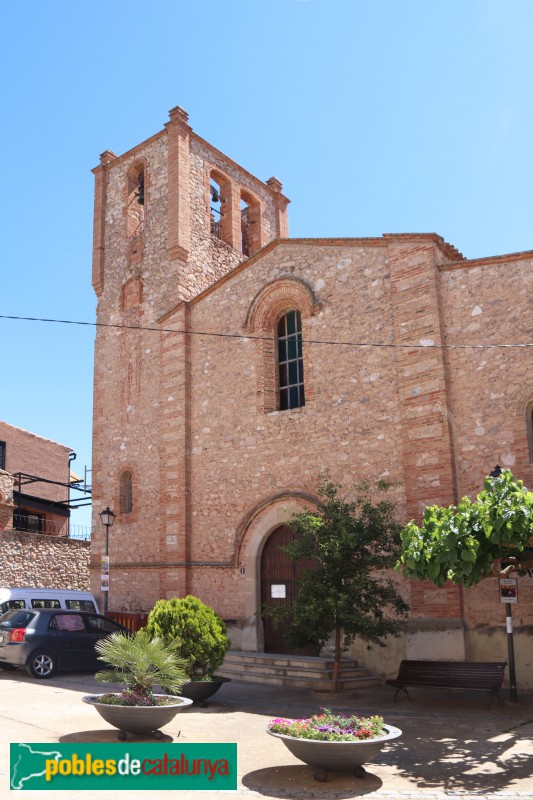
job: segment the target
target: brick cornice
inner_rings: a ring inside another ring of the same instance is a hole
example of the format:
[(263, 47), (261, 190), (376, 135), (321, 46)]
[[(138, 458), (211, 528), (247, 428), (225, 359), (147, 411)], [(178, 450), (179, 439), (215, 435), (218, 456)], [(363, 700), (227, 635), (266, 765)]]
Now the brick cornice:
[(463, 261), (457, 261), (439, 266), (439, 271), (450, 271), (462, 269), (467, 269), (485, 266), (500, 265), (504, 265), (510, 262), (516, 262), (529, 260), (533, 259), (533, 250), (486, 257), (474, 259), (467, 259)]

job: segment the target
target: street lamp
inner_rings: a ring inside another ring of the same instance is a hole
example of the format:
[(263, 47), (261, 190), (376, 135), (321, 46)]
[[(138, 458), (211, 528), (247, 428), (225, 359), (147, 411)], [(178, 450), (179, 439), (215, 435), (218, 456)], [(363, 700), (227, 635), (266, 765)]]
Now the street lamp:
[[(108, 505), (99, 515), (102, 523), (106, 530), (105, 549), (106, 563), (109, 564), (107, 559), (109, 552), (109, 528), (114, 524), (115, 515)], [(108, 605), (109, 585), (108, 590), (104, 592), (104, 611), (108, 611)]]
[[(508, 649), (510, 701), (517, 703), (517, 696), (516, 673), (514, 647), (511, 602), (505, 602), (506, 612), (506, 625)], [(498, 463), (495, 468), (489, 473), (489, 477), (494, 478), (498, 478), (502, 473), (502, 469)]]

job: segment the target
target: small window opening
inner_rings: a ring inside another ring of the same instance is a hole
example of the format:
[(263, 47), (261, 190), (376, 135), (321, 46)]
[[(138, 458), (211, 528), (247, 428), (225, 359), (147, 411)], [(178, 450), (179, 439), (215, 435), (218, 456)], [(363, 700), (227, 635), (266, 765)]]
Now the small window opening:
[(241, 247), (243, 255), (250, 256), (251, 252), (251, 242), (250, 219), (250, 208), (244, 199), (241, 199)]
[(210, 184), (210, 214), (211, 234), (220, 240), (222, 238), (221, 223), (221, 216), (222, 218), (221, 208), (223, 200), (221, 194), (220, 185), (211, 177)]
[(279, 387), (279, 410), (285, 410), (305, 406), (304, 379), (301, 316), (300, 311), (294, 310), (289, 312), (281, 318), (278, 324), (278, 365)]
[(4, 441), (0, 441), (0, 469), (5, 471), (6, 467), (6, 442)]
[(133, 509), (132, 475), (132, 472), (125, 472), (121, 474), (120, 483), (120, 512), (123, 514), (131, 513)]
[(145, 180), (144, 171), (141, 167), (131, 171), (128, 177), (128, 238), (131, 239), (142, 237), (144, 230), (145, 208)]

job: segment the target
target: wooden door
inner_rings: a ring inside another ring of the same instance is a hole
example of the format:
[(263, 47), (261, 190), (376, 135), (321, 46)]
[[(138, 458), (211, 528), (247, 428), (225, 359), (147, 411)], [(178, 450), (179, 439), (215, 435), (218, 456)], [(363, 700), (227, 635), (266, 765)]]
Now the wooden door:
[[(279, 548), (292, 542), (294, 534), (288, 526), (284, 525), (274, 530), (268, 539), (264, 547), (261, 558), (261, 608), (265, 604), (287, 608), (291, 609), (297, 594), (297, 581), (305, 569), (309, 568), (312, 563), (308, 559), (296, 561), (291, 560), (286, 553)], [(289, 614), (282, 624), (275, 624), (270, 617), (263, 617), (264, 633), (264, 646), (265, 652), (276, 653), (291, 653), (291, 648), (284, 637), (291, 619)]]

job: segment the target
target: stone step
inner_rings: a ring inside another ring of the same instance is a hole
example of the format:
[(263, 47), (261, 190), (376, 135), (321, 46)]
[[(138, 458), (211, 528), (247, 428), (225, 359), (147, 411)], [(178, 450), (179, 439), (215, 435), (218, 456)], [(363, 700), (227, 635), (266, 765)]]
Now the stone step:
[[(312, 656), (296, 656), (283, 654), (261, 653), (256, 653), (236, 651), (229, 651), (225, 657), (225, 663), (234, 663), (266, 665), (267, 664), (281, 667), (288, 666), (309, 669), (317, 668), (321, 671), (324, 667), (328, 669), (333, 669), (334, 663), (333, 658), (329, 658)], [(341, 668), (352, 667), (357, 666), (355, 660), (341, 659)]]
[[(324, 677), (320, 680), (291, 675), (273, 674), (268, 674), (257, 671), (250, 672), (228, 669), (221, 669), (216, 672), (225, 677), (244, 682), (256, 683), (272, 685), (289, 686), (319, 690), (322, 689), (328, 689), (331, 685), (331, 678)], [(343, 680), (339, 679), (339, 689), (342, 691), (379, 685), (383, 682), (376, 676), (360, 676), (362, 677)]]
[[(334, 660), (330, 657), (302, 656), (298, 655), (231, 651), (226, 656), (223, 666), (217, 672), (222, 676), (241, 681), (327, 690), (331, 685), (333, 674)], [(354, 660), (342, 659), (339, 678), (339, 689), (346, 690), (382, 684), (380, 678), (369, 675), (368, 670), (358, 667)]]
[[(269, 674), (290, 675), (303, 678), (319, 680), (332, 677), (333, 669), (325, 668), (321, 670), (317, 669), (302, 669), (291, 665), (279, 666), (264, 664), (265, 665), (249, 664), (240, 664), (236, 661), (229, 662), (225, 661), (223, 667), (226, 670), (237, 670), (250, 673), (261, 671), (262, 674)], [(345, 679), (363, 677), (368, 676), (368, 670), (355, 667), (341, 668), (339, 675)]]

